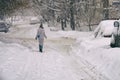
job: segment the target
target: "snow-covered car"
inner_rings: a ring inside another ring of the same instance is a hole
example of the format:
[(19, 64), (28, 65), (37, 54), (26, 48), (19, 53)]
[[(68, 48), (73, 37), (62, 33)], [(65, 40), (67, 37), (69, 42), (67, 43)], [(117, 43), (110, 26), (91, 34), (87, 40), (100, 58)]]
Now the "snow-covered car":
[(0, 32), (5, 32), (6, 34), (9, 30), (10, 26), (8, 23), (4, 21), (0, 21)]
[(118, 20), (104, 20), (103, 22), (102, 20), (94, 31), (94, 36), (97, 37), (111, 37), (112, 35), (113, 30), (114, 26), (114, 22), (116, 21), (120, 21)]
[(40, 23), (39, 19), (35, 17), (34, 17), (30, 19), (30, 24), (35, 24)]

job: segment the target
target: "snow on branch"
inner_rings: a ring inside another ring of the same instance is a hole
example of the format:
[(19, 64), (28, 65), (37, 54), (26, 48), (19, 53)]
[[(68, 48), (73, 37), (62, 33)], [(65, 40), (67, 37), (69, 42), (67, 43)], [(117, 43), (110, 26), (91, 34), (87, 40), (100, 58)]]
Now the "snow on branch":
[(62, 11), (60, 9), (56, 9), (49, 6), (43, 3), (42, 2), (43, 6), (44, 6), (52, 10), (59, 12)]

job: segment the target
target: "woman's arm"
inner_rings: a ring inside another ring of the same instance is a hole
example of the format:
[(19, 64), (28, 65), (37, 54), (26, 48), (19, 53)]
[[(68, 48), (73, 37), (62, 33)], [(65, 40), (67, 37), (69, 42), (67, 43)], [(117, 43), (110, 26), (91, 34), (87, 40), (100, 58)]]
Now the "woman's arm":
[(37, 30), (37, 33), (35, 39), (37, 40), (39, 32), (39, 30)]
[(44, 32), (44, 36), (47, 40), (47, 37), (45, 33), (45, 30)]

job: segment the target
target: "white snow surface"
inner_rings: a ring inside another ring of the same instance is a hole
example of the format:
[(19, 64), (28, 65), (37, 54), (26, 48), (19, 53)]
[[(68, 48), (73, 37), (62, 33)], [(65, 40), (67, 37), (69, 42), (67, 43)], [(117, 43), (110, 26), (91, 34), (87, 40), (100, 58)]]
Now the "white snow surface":
[(93, 38), (92, 33), (93, 32), (88, 32), (68, 31), (50, 31), (50, 30), (47, 26), (47, 24), (43, 25), (45, 26), (45, 31), (48, 38), (45, 41), (44, 48), (44, 52), (39, 54), (38, 49), (38, 42), (34, 40), (36, 33), (38, 26), (39, 28), (39, 24), (37, 25), (31, 25), (25, 24), (27, 25), (19, 25), (12, 28), (11, 27), (11, 31), (7, 34), (1, 33), (0, 36), (0, 80), (119, 80), (120, 78), (120, 68), (119, 70), (120, 64), (120, 57), (119, 59), (120, 53), (120, 48), (110, 48), (109, 46), (110, 42), (110, 38)]
[(96, 69), (100, 71), (100, 75), (101, 73), (103, 74), (109, 78), (109, 80), (119, 80), (120, 78), (120, 68), (119, 70), (120, 64), (120, 57), (119, 59), (120, 53), (120, 48), (110, 48), (109, 44), (110, 44), (111, 39), (109, 38), (98, 38), (96, 39), (92, 38), (86, 38), (88, 39), (84, 39), (80, 41), (77, 41), (76, 45), (74, 46), (73, 47), (73, 53), (74, 53), (78, 54), (76, 55), (82, 58), (83, 59), (87, 60), (90, 64), (94, 65), (94, 68), (98, 68)]

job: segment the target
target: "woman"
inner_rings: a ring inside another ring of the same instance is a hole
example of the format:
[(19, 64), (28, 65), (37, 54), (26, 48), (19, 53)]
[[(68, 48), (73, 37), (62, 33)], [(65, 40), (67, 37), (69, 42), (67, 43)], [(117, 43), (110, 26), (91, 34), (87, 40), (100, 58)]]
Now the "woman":
[(43, 52), (43, 50), (44, 38), (48, 38), (47, 37), (45, 33), (45, 31), (43, 27), (43, 24), (41, 22), (39, 29), (37, 30), (37, 34), (35, 38), (37, 40), (38, 38), (39, 44), (39, 52)]

